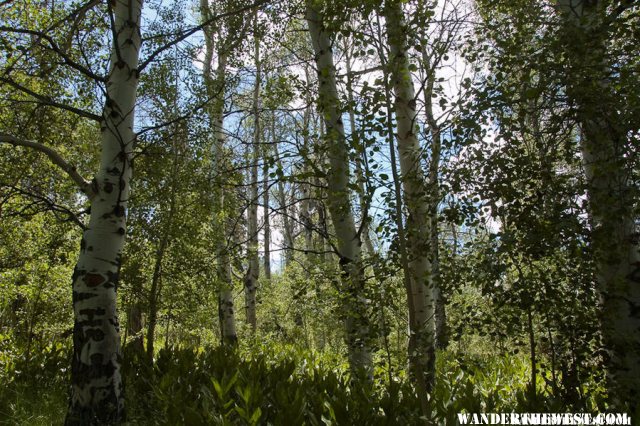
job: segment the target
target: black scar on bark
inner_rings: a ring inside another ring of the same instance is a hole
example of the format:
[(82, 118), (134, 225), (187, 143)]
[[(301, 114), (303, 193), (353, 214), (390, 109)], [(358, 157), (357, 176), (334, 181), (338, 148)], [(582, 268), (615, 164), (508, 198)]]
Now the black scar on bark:
[(125, 235), (125, 229), (121, 227), (117, 230), (117, 233), (120, 235)]
[(104, 283), (105, 279), (103, 275), (94, 273), (87, 273), (84, 278), (85, 282), (88, 287), (96, 287)]
[(73, 384), (78, 386), (83, 387), (90, 383), (94, 379), (106, 377), (111, 377), (116, 370), (112, 360), (106, 363), (94, 364), (89, 365), (82, 362), (79, 360), (80, 350), (78, 353), (74, 354), (74, 358), (72, 361), (72, 376)]
[(119, 176), (121, 173), (120, 169), (118, 167), (115, 167), (107, 169), (107, 173), (110, 175), (115, 176)]
[(97, 342), (103, 341), (105, 337), (105, 333), (99, 328), (90, 328), (92, 329), (85, 330), (84, 336), (88, 341), (89, 339), (94, 341)]
[(74, 291), (73, 294), (72, 299), (73, 303), (74, 303), (90, 299), (98, 296), (94, 293), (81, 292), (83, 293)]
[(103, 354), (97, 353), (90, 355), (90, 360), (92, 365), (99, 365), (103, 364), (104, 357)]
[(113, 190), (113, 184), (110, 182), (106, 182), (104, 185), (104, 191), (107, 193), (111, 193)]
[(114, 208), (114, 213), (116, 217), (123, 217), (125, 214), (125, 210), (124, 206), (120, 205), (116, 205)]
[(105, 315), (106, 311), (105, 309), (101, 308), (89, 308), (87, 309), (83, 309), (79, 311), (79, 314), (88, 316), (89, 321), (92, 321), (96, 315), (100, 316)]

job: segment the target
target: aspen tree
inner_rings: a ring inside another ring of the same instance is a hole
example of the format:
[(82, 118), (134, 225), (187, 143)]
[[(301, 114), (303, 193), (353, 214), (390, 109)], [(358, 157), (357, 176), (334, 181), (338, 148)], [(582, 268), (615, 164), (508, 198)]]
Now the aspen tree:
[[(205, 53), (203, 73), (208, 96), (212, 102), (209, 112), (214, 129), (214, 138), (212, 151), (214, 174), (219, 180), (224, 172), (225, 159), (224, 150), (226, 136), (224, 132), (224, 96), (226, 84), (226, 71), (228, 51), (223, 43), (219, 42), (217, 48), (217, 66), (214, 77), (212, 66), (215, 47), (214, 42), (215, 34), (209, 27), (205, 27)], [(234, 345), (237, 341), (237, 336), (235, 322), (235, 311), (233, 297), (233, 281), (231, 260), (225, 238), (230, 232), (230, 221), (224, 207), (228, 196), (223, 187), (215, 188), (213, 195), (215, 208), (214, 215), (217, 228), (223, 230), (223, 235), (216, 243), (218, 295), (219, 317), (222, 343)], [(208, 21), (211, 15), (211, 11), (207, 0), (201, 0), (201, 11), (204, 22)]]
[(133, 129), (136, 94), (139, 79), (138, 61), (141, 44), (140, 31), (142, 0), (118, 0), (112, 3), (114, 35), (110, 69), (106, 85), (106, 98), (101, 126), (101, 147), (100, 168), (92, 183), (94, 192), (91, 198), (91, 215), (88, 227), (83, 235), (79, 257), (73, 274), (74, 350), (71, 365), (71, 394), (66, 420), (66, 425), (119, 424), (124, 419), (124, 401), (121, 366), (120, 330), (116, 308), (116, 292), (118, 285), (121, 255), (126, 233), (126, 211), (132, 174), (131, 159), (135, 137)]
[(600, 324), (605, 345), (609, 395), (615, 406), (634, 408), (640, 399), (640, 258), (636, 220), (631, 194), (630, 173), (627, 169), (626, 147), (628, 137), (613, 101), (616, 95), (609, 79), (612, 73), (606, 57), (607, 35), (611, 21), (607, 7), (608, 3), (603, 1), (559, 0), (557, 3), (562, 14), (564, 29), (564, 48), (569, 59), (571, 73), (566, 76), (567, 94), (574, 104), (581, 131), (580, 144), (589, 200), (589, 208), (593, 226), (592, 243), (596, 266), (596, 278), (601, 301)]
[(340, 266), (342, 271), (346, 335), (350, 366), (355, 376), (363, 378), (372, 377), (372, 357), (370, 345), (371, 339), (366, 299), (364, 295), (365, 285), (360, 236), (356, 228), (350, 198), (349, 186), (350, 172), (347, 142), (345, 136), (337, 87), (330, 35), (326, 28), (319, 10), (320, 4), (312, 0), (307, 0), (306, 5), (306, 17), (313, 47), (318, 74), (319, 91), (318, 106), (326, 127), (324, 138), (327, 145), (329, 168), (327, 176), (327, 204), (335, 232)]
[(435, 369), (435, 308), (430, 251), (431, 241), (429, 195), (424, 172), (421, 165), (421, 151), (416, 132), (416, 97), (408, 62), (407, 51), (407, 27), (404, 21), (403, 11), (399, 2), (386, 2), (383, 11), (385, 17), (390, 54), (389, 63), (391, 81), (395, 96), (394, 106), (397, 126), (397, 141), (404, 198), (408, 214), (406, 225), (406, 238), (409, 270), (404, 271), (410, 277), (411, 299), (414, 316), (410, 337), (409, 356), (412, 361), (412, 368), (420, 387), (424, 384), (428, 392), (433, 384)]
[[(250, 157), (249, 205), (247, 210), (248, 240), (247, 244), (248, 266), (244, 279), (245, 303), (246, 319), (254, 332), (257, 326), (256, 311), (256, 294), (259, 275), (258, 232), (258, 170), (259, 146), (261, 134), (260, 119), (260, 97), (261, 75), (260, 48), (260, 40), (258, 35), (254, 33), (254, 56), (256, 71), (254, 86), (253, 101), (254, 133), (253, 150)], [(256, 12), (254, 31), (258, 32), (258, 21)]]

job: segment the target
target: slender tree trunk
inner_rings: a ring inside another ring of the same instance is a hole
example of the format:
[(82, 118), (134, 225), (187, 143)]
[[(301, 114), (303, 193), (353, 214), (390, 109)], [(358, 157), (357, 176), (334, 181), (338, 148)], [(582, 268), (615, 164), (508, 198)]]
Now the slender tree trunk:
[(66, 420), (66, 425), (119, 424), (124, 418), (124, 400), (120, 361), (121, 357), (120, 334), (116, 306), (116, 290), (118, 285), (122, 251), (126, 232), (126, 211), (132, 173), (131, 158), (135, 136), (133, 130), (136, 93), (138, 82), (138, 55), (141, 43), (140, 24), (142, 0), (124, 0), (113, 3), (115, 37), (108, 80), (102, 127), (100, 169), (93, 181), (95, 195), (91, 201), (91, 215), (88, 228), (83, 234), (79, 258), (72, 277), (73, 291), (74, 329), (73, 333), (74, 351), (71, 364), (71, 394)]
[(132, 292), (129, 294), (130, 302), (127, 308), (127, 326), (125, 332), (125, 345), (127, 340), (132, 341), (126, 346), (125, 351), (131, 351), (139, 355), (144, 354), (143, 324), (141, 303), (143, 284), (140, 274), (140, 265), (134, 265), (135, 271), (132, 278)]
[(260, 46), (259, 38), (255, 35), (254, 47), (254, 51), (256, 70), (253, 104), (254, 126), (254, 142), (253, 151), (251, 156), (249, 191), (249, 205), (247, 213), (248, 225), (248, 242), (247, 246), (248, 256), (248, 267), (244, 279), (245, 301), (245, 308), (247, 321), (254, 332), (257, 326), (256, 311), (256, 296), (259, 273), (258, 232), (258, 167), (260, 135), (261, 135), (260, 124), (260, 93), (261, 77)]
[(413, 345), (413, 368), (418, 381), (424, 381), (428, 392), (432, 388), (435, 372), (435, 308), (431, 258), (431, 242), (429, 192), (421, 165), (421, 151), (415, 130), (416, 116), (416, 98), (409, 67), (406, 48), (407, 38), (402, 8), (399, 2), (386, 3), (384, 11), (390, 50), (390, 67), (395, 96), (395, 109), (397, 125), (397, 137), (403, 188), (408, 215), (406, 226), (407, 236), (407, 251), (409, 255), (409, 270), (404, 272), (410, 277), (415, 320), (412, 325), (411, 336), (416, 341)]
[[(357, 156), (355, 163), (355, 176), (358, 189), (358, 199), (361, 212), (361, 233), (362, 239), (369, 256), (373, 256), (375, 252), (370, 236), (369, 229), (369, 223), (368, 204), (366, 196), (365, 180), (363, 172), (362, 161), (361, 156)], [(345, 50), (346, 54), (347, 88), (347, 95), (350, 106), (348, 110), (351, 135), (354, 143), (363, 143), (358, 136), (357, 127), (355, 117), (354, 109), (353, 87), (351, 63), (351, 58), (348, 46)], [(361, 150), (364, 154), (364, 149)]]
[(433, 111), (433, 99), (435, 79), (435, 70), (432, 66), (426, 46), (426, 36), (423, 32), (422, 66), (427, 77), (424, 93), (424, 100), (426, 121), (431, 139), (431, 144), (428, 181), (430, 212), (429, 216), (431, 236), (432, 272), (433, 289), (435, 304), (435, 332), (437, 348), (443, 349), (447, 348), (449, 335), (445, 307), (446, 302), (442, 291), (441, 284), (439, 263), (439, 244), (438, 207), (440, 202), (439, 179), (441, 151), (441, 132)]
[(626, 156), (628, 140), (627, 131), (619, 118), (615, 100), (617, 95), (609, 80), (611, 74), (605, 53), (608, 31), (606, 20), (607, 3), (598, 1), (558, 0), (565, 19), (565, 44), (572, 70), (567, 76), (567, 93), (576, 106), (576, 116), (581, 126), (581, 147), (588, 192), (590, 212), (594, 228), (592, 234), (592, 248), (596, 265), (598, 290), (600, 295), (600, 324), (605, 347), (609, 394), (615, 408), (635, 410), (640, 400), (640, 257), (632, 191), (629, 181), (630, 174)]
[[(293, 259), (294, 248), (294, 232), (291, 217), (291, 211), (287, 203), (286, 189), (282, 179), (278, 178), (277, 186), (278, 188), (276, 195), (280, 206), (280, 212), (282, 216), (283, 224), (283, 231), (285, 268), (290, 264)], [(271, 138), (274, 142), (275, 155), (277, 168), (284, 173), (283, 163), (279, 155), (276, 131), (276, 117), (274, 112), (270, 125)]]
[[(282, 213), (283, 223), (284, 251), (285, 257), (285, 268), (293, 261), (294, 243), (293, 230), (291, 218), (291, 211), (288, 206), (285, 186), (282, 180), (278, 179), (278, 189), (277, 193), (279, 200), (281, 215)], [(280, 170), (283, 170), (283, 165), (279, 155), (277, 145), (275, 145), (275, 151), (277, 166)], [(275, 136), (275, 131), (273, 128), (271, 133)]]
[(427, 397), (428, 389), (426, 376), (423, 372), (424, 365), (420, 363), (421, 350), (417, 345), (419, 344), (414, 331), (420, 329), (415, 311), (413, 284), (409, 273), (410, 267), (403, 214), (403, 202), (401, 186), (401, 176), (397, 169), (396, 149), (394, 140), (391, 97), (391, 92), (388, 74), (385, 70), (384, 77), (387, 118), (386, 122), (394, 190), (395, 200), (395, 216), (398, 238), (398, 250), (400, 254), (401, 264), (403, 271), (403, 283), (405, 288), (409, 318), (409, 343), (407, 348), (409, 365), (415, 383), (422, 412), (427, 414)]
[[(214, 34), (209, 28), (205, 26), (205, 55), (203, 71), (207, 91), (211, 104), (209, 111), (215, 134), (212, 149), (213, 167), (218, 187), (214, 189), (214, 216), (215, 228), (221, 231), (221, 235), (216, 243), (218, 297), (219, 305), (218, 313), (220, 322), (222, 344), (236, 345), (237, 337), (235, 323), (235, 313), (233, 295), (233, 281), (231, 260), (225, 237), (231, 233), (230, 219), (224, 205), (229, 204), (226, 198), (227, 194), (221, 182), (225, 172), (225, 136), (223, 127), (224, 115), (224, 98), (226, 83), (226, 73), (227, 53), (223, 44), (218, 47), (218, 64), (215, 74), (215, 79), (212, 75), (212, 66), (214, 50)], [(208, 20), (211, 15), (208, 0), (201, 0), (201, 11), (204, 21)]]
[[(320, 235), (319, 246), (319, 250), (323, 253), (322, 260), (325, 266), (330, 265), (332, 261), (332, 250), (329, 239), (330, 231), (330, 225), (325, 200), (327, 191), (321, 188), (326, 187), (326, 180), (316, 175), (315, 180), (315, 184), (317, 189), (316, 204), (318, 212), (318, 218), (319, 226), (322, 230), (322, 235)], [(326, 137), (324, 129), (324, 120), (319, 117), (319, 142), (324, 148)], [(320, 162), (324, 170), (331, 166), (327, 163), (325, 155), (321, 155)]]
[(371, 340), (366, 298), (364, 297), (365, 285), (361, 254), (361, 241), (355, 225), (354, 217), (350, 201), (349, 183), (350, 173), (347, 142), (345, 137), (336, 83), (331, 41), (320, 14), (315, 8), (312, 0), (307, 0), (306, 17), (316, 58), (319, 86), (319, 109), (323, 115), (326, 127), (326, 139), (330, 166), (327, 179), (327, 203), (335, 231), (342, 272), (344, 295), (344, 310), (350, 366), (355, 377), (368, 378), (372, 376)]
[[(302, 197), (300, 217), (303, 228), (305, 243), (305, 250), (307, 263), (307, 267), (312, 266), (313, 236), (312, 203), (312, 189), (307, 180), (311, 178), (306, 176), (307, 182), (302, 183), (301, 187), (302, 191)], [(303, 118), (303, 149), (305, 153), (310, 153), (310, 135), (311, 131), (310, 127), (311, 113), (311, 100), (309, 96), (306, 100), (307, 104)], [(304, 175), (309, 176), (309, 163), (308, 158), (304, 158)], [(305, 66), (305, 74), (306, 80), (308, 83), (310, 79), (308, 67)]]
[[(232, 219), (227, 211), (228, 195), (224, 187), (219, 187), (218, 192), (218, 209), (216, 213), (216, 220), (222, 231), (221, 237), (216, 244), (216, 253), (218, 261), (217, 270), (217, 275), (219, 290), (219, 316), (221, 328), (221, 337), (224, 344), (236, 345), (237, 335), (235, 323), (235, 310), (233, 294), (233, 276), (229, 245), (227, 243), (227, 239), (233, 232), (233, 226)], [(225, 162), (224, 147), (225, 137), (223, 127), (223, 119), (224, 113), (221, 106), (219, 112), (215, 115), (216, 151), (216, 171), (219, 180), (221, 178)], [(225, 65), (219, 65), (219, 76), (224, 74)], [(223, 55), (218, 59), (224, 64), (226, 60)]]
[(149, 312), (147, 324), (147, 344), (146, 351), (149, 362), (153, 361), (154, 352), (155, 330), (157, 323), (157, 317), (158, 313), (161, 288), (162, 272), (162, 265), (166, 251), (170, 238), (175, 199), (172, 193), (171, 203), (165, 230), (163, 232), (156, 254), (149, 297)]
[(150, 363), (153, 361), (154, 352), (155, 334), (160, 299), (162, 287), (162, 273), (164, 257), (169, 243), (171, 242), (177, 201), (177, 197), (180, 191), (178, 177), (180, 170), (180, 150), (178, 146), (175, 142), (179, 140), (182, 145), (186, 137), (186, 129), (179, 127), (176, 132), (177, 136), (173, 138), (172, 150), (173, 158), (170, 172), (168, 188), (169, 192), (168, 209), (166, 219), (163, 220), (161, 233), (153, 270), (149, 298), (149, 311), (147, 325), (147, 358)]
[(142, 318), (142, 310), (138, 301), (136, 300), (129, 306), (127, 316), (128, 321), (126, 333), (132, 337), (131, 343), (127, 345), (127, 349), (130, 349), (140, 354), (144, 354), (144, 346), (142, 330), (143, 329)]
[(271, 255), (270, 251), (271, 239), (270, 216), (270, 196), (269, 173), (269, 168), (267, 159), (268, 154), (265, 148), (263, 159), (263, 220), (264, 222), (263, 226), (264, 236), (264, 253), (263, 264), (265, 277), (267, 280), (271, 280)]

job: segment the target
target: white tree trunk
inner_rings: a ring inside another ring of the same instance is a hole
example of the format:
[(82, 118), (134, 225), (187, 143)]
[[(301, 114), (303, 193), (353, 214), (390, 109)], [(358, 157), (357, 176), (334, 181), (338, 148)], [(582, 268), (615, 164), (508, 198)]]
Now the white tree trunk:
[(258, 167), (260, 134), (260, 92), (261, 78), (259, 40), (255, 35), (254, 53), (255, 57), (256, 73), (254, 85), (253, 111), (254, 119), (254, 138), (253, 151), (250, 155), (251, 161), (250, 169), (249, 196), (249, 203), (247, 214), (248, 224), (248, 241), (247, 245), (248, 267), (244, 279), (245, 303), (245, 309), (247, 321), (254, 332), (257, 326), (256, 309), (256, 294), (259, 275), (258, 230)]
[(329, 163), (327, 182), (327, 204), (335, 231), (343, 278), (344, 310), (350, 366), (354, 374), (359, 377), (371, 377), (372, 369), (371, 339), (366, 299), (364, 295), (365, 286), (361, 255), (361, 240), (356, 228), (350, 200), (349, 182), (350, 172), (347, 141), (345, 137), (336, 83), (331, 41), (319, 12), (314, 8), (313, 1), (307, 0), (306, 17), (316, 58), (319, 86), (319, 109), (323, 115), (326, 128), (326, 139)]
[(409, 270), (404, 272), (410, 277), (412, 305), (415, 317), (412, 325), (410, 347), (410, 357), (413, 369), (419, 381), (424, 380), (428, 391), (433, 382), (435, 365), (435, 311), (434, 294), (430, 256), (431, 244), (429, 193), (424, 172), (421, 166), (421, 151), (416, 132), (416, 98), (408, 62), (406, 46), (407, 39), (403, 13), (400, 2), (390, 2), (384, 9), (390, 53), (390, 64), (392, 83), (395, 95), (395, 108), (397, 127), (397, 140), (403, 189), (408, 215), (406, 225), (408, 264)]
[(271, 278), (271, 256), (270, 252), (271, 236), (270, 213), (270, 191), (269, 176), (268, 153), (265, 148), (263, 159), (263, 221), (264, 243), (263, 241), (264, 249), (264, 255), (263, 262), (265, 278), (269, 281)]
[(73, 274), (74, 346), (71, 369), (71, 397), (66, 419), (67, 425), (106, 424), (118, 424), (124, 419), (124, 399), (120, 365), (121, 358), (119, 328), (116, 306), (116, 294), (121, 263), (121, 254), (125, 239), (126, 211), (132, 173), (131, 158), (135, 136), (133, 129), (134, 121), (134, 110), (138, 80), (138, 56), (141, 44), (140, 25), (142, 0), (120, 0), (113, 3), (115, 39), (107, 85), (106, 101), (103, 114), (100, 168), (93, 181), (95, 193), (91, 201), (91, 215), (88, 227), (83, 236), (79, 258)]
[[(287, 195), (285, 186), (281, 178), (278, 182), (278, 189), (277, 194), (283, 221), (283, 237), (285, 260), (285, 268), (290, 265), (293, 259), (294, 248), (293, 226), (291, 218), (292, 212), (287, 203)], [(283, 165), (279, 155), (278, 147), (274, 143), (277, 167), (281, 170), (283, 170)], [(272, 134), (275, 141), (275, 127), (272, 122)]]
[[(355, 177), (358, 188), (358, 198), (361, 215), (361, 236), (367, 252), (370, 257), (376, 254), (370, 237), (368, 204), (366, 195), (365, 180), (362, 165), (362, 156), (357, 156), (355, 163)], [(345, 57), (347, 76), (347, 85), (346, 89), (349, 105), (349, 121), (352, 140), (354, 141), (358, 140), (358, 135), (354, 109), (353, 108), (354, 101), (353, 94), (353, 84), (351, 64), (352, 59), (350, 53), (348, 45), (345, 50)], [(363, 157), (365, 151), (363, 148)]]
[[(314, 249), (313, 244), (313, 224), (311, 207), (312, 203), (311, 200), (312, 194), (310, 182), (304, 182), (301, 186), (302, 196), (300, 216), (301, 222), (304, 229), (305, 246), (304, 247), (307, 263), (307, 267), (310, 268), (312, 264), (312, 253)], [(303, 149), (308, 153), (310, 149), (310, 143), (309, 139), (310, 131), (311, 103), (310, 99), (307, 99), (308, 105), (304, 112), (303, 121)], [(305, 177), (309, 169), (309, 162), (305, 157), (304, 166)], [(308, 70), (305, 66), (306, 81), (309, 81), (309, 75)], [(311, 178), (306, 177), (307, 181)]]
[(446, 317), (445, 300), (441, 286), (439, 263), (439, 247), (438, 208), (440, 201), (439, 181), (441, 150), (441, 132), (433, 111), (433, 99), (435, 79), (435, 68), (428, 55), (426, 35), (423, 31), (422, 50), (422, 61), (421, 65), (426, 76), (426, 85), (424, 89), (424, 102), (426, 121), (431, 139), (428, 182), (430, 218), (432, 272), (433, 289), (435, 305), (435, 324), (436, 346), (441, 349), (445, 349), (448, 344), (448, 327)]
[[(605, 345), (609, 395), (616, 409), (634, 411), (640, 400), (640, 259), (637, 230), (629, 180), (629, 172), (625, 154), (629, 141), (613, 101), (617, 95), (608, 80), (612, 73), (607, 63), (605, 51), (608, 40), (603, 21), (606, 10), (605, 2), (590, 2), (575, 0), (559, 0), (559, 4), (564, 15), (566, 36), (565, 42), (573, 72), (567, 76), (567, 93), (576, 106), (576, 114), (582, 130), (581, 146), (593, 227), (592, 245), (597, 271), (597, 283), (601, 301), (601, 329)], [(576, 39), (587, 40), (588, 46), (575, 46)]]
[[(212, 148), (213, 166), (213, 174), (218, 182), (213, 194), (214, 202), (214, 225), (222, 234), (215, 245), (217, 262), (218, 310), (221, 332), (221, 339), (224, 344), (234, 345), (237, 341), (237, 336), (235, 322), (235, 312), (233, 296), (233, 281), (231, 261), (226, 241), (231, 229), (228, 214), (225, 209), (226, 199), (225, 189), (220, 183), (225, 172), (225, 160), (224, 147), (226, 138), (223, 130), (224, 118), (224, 98), (226, 83), (226, 73), (227, 53), (224, 49), (224, 44), (218, 47), (218, 61), (215, 78), (212, 75), (212, 66), (214, 50), (214, 34), (209, 28), (205, 26), (205, 54), (203, 72), (208, 97), (211, 104), (209, 111), (215, 134)], [(208, 0), (201, 0), (200, 6), (203, 21), (208, 21), (211, 16)]]
[[(219, 291), (219, 316), (221, 327), (222, 343), (233, 345), (237, 342), (237, 338), (233, 292), (233, 280), (232, 267), (229, 248), (227, 241), (233, 231), (232, 219), (227, 211), (228, 195), (224, 187), (219, 187), (217, 201), (216, 221), (223, 234), (216, 244), (216, 252), (218, 261), (217, 272)], [(215, 139), (215, 172), (218, 179), (222, 179), (226, 162), (224, 148), (226, 138), (223, 127), (224, 111), (222, 101), (218, 101), (220, 105), (214, 113)], [(218, 59), (217, 82), (225, 87), (226, 59), (226, 54), (221, 54)], [(217, 95), (223, 98), (225, 95)]]

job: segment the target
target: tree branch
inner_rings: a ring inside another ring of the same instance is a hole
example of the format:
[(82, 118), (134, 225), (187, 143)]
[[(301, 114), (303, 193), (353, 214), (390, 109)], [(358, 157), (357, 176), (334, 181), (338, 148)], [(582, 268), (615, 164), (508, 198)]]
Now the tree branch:
[(47, 41), (49, 45), (49, 50), (51, 50), (61, 57), (65, 64), (66, 64), (80, 72), (86, 76), (96, 81), (105, 82), (107, 78), (96, 74), (88, 68), (75, 61), (58, 46), (52, 37), (43, 32), (32, 30), (19, 28), (15, 28), (4, 26), (0, 26), (0, 31), (17, 33), (22, 34), (26, 34), (39, 37)]
[(102, 121), (102, 117), (87, 111), (68, 105), (54, 101), (51, 97), (40, 94), (29, 89), (8, 78), (0, 77), (0, 82), (5, 83), (24, 93), (25, 93), (37, 99), (45, 105), (46, 105), (62, 109), (72, 112), (82, 117), (90, 119), (99, 123)]
[(69, 175), (78, 186), (81, 191), (87, 195), (91, 200), (96, 192), (91, 183), (79, 174), (75, 167), (64, 159), (57, 151), (52, 148), (36, 142), (20, 139), (6, 133), (0, 131), (0, 141), (15, 146), (21, 146), (30, 148), (43, 153), (48, 156), (51, 161)]
[(171, 41), (152, 52), (146, 60), (139, 65), (138, 70), (140, 72), (144, 69), (161, 53), (182, 41), (211, 24), (221, 19), (259, 7), (269, 2), (271, 0), (258, 0), (251, 4), (229, 12), (219, 14), (212, 17), (201, 24), (183, 32), (183, 33)]

